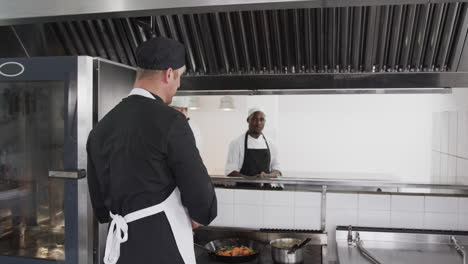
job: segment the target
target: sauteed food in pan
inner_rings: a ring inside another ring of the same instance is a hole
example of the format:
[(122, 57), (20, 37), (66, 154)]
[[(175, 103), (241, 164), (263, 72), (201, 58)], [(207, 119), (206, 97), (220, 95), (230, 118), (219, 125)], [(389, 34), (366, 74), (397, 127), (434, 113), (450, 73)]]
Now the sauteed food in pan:
[(245, 246), (225, 246), (227, 247), (223, 247), (216, 251), (214, 253), (220, 256), (246, 256), (251, 255), (256, 253), (252, 248)]

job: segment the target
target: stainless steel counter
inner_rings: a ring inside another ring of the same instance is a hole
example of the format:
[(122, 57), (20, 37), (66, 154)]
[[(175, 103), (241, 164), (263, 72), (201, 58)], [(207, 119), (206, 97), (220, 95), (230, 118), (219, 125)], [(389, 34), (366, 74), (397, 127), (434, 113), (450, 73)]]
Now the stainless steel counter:
[(411, 233), (406, 233), (400, 230), (393, 232), (364, 231), (352, 231), (353, 240), (356, 238), (356, 232), (358, 232), (363, 246), (376, 259), (381, 262), (373, 262), (360, 251), (355, 242), (350, 245), (348, 243), (348, 231), (344, 230), (337, 230), (336, 235), (338, 259), (340, 264), (374, 263), (393, 264), (419, 264), (463, 264), (463, 257), (456, 249), (451, 240), (453, 234), (460, 243), (466, 247), (468, 244), (468, 236), (457, 233), (446, 232), (436, 233)]
[[(317, 178), (295, 178), (291, 177), (273, 178), (247, 178), (235, 177), (217, 176), (213, 175), (212, 180), (216, 185), (221, 186), (235, 188), (237, 183), (266, 184), (273, 184), (280, 187), (284, 190), (297, 191), (322, 191), (324, 190), (334, 192), (376, 192), (395, 193), (416, 194), (453, 195), (468, 196), (468, 185), (452, 185), (421, 183), (412, 183), (388, 181), (357, 179), (351, 180)], [(252, 187), (252, 189), (262, 189), (260, 188)]]

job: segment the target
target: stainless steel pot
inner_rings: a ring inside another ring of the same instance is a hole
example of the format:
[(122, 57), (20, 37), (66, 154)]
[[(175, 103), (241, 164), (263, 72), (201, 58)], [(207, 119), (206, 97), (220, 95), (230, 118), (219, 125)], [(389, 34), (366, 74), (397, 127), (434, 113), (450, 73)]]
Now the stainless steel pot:
[[(282, 239), (277, 239), (270, 241), (271, 250), (272, 258), (275, 263), (282, 264), (288, 264), (303, 263), (303, 248), (299, 248), (293, 253), (289, 254), (288, 252), (294, 244), (299, 244), (302, 242), (300, 239), (290, 238), (280, 238)], [(278, 244), (289, 244), (292, 246), (286, 248), (278, 247)]]

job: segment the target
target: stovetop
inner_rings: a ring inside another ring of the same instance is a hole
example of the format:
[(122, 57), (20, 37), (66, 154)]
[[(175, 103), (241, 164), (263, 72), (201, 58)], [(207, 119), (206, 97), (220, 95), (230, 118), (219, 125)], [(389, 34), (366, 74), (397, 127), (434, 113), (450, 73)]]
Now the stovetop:
[[(322, 264), (322, 245), (308, 245), (304, 247), (304, 263), (311, 264)], [(259, 257), (252, 261), (247, 262), (243, 262), (243, 264), (274, 264), (271, 255), (271, 247), (267, 244), (262, 251)], [(223, 262), (214, 261), (210, 257), (206, 252), (201, 249), (196, 248), (197, 264), (222, 264)]]

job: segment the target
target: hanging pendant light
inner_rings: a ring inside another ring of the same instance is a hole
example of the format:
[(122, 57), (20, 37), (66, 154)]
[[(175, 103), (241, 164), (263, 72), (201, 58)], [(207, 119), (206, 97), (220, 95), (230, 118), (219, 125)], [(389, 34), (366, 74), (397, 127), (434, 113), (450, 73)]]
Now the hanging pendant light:
[(222, 98), (221, 96), (220, 102), (219, 109), (226, 111), (230, 111), (235, 109), (234, 102), (233, 98), (230, 96), (223, 96)]
[(198, 97), (195, 97), (191, 96), (189, 97), (188, 98), (188, 109), (193, 110), (201, 109), (200, 108), (200, 101)]

